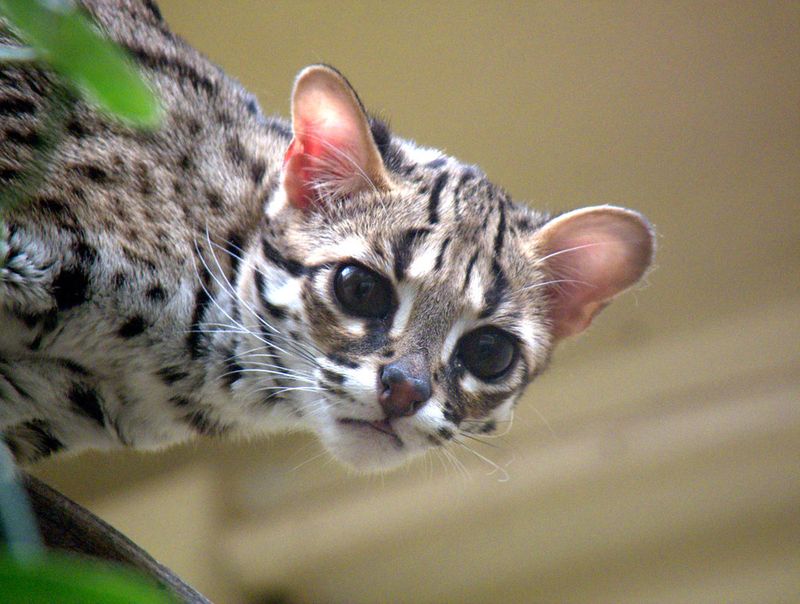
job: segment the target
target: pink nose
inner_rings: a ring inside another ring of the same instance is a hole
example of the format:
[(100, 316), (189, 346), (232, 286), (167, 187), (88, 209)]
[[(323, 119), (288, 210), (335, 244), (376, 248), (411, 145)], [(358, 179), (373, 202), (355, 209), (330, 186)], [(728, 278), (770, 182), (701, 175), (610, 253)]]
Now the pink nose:
[(418, 411), (431, 396), (431, 387), (429, 373), (425, 356), (419, 352), (403, 357), (384, 367), (381, 373), (381, 381), (384, 387), (379, 396), (380, 404), (386, 414), (387, 418), (392, 418), (412, 415)]

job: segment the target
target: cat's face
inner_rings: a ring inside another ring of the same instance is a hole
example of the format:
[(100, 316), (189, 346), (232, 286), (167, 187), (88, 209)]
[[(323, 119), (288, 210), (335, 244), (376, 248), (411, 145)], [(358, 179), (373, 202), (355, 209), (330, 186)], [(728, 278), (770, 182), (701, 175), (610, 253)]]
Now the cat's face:
[(606, 301), (641, 277), (652, 255), (652, 238), (647, 224), (635, 213), (617, 208), (603, 207), (574, 212), (553, 220), (516, 204), (474, 168), (403, 141), (392, 140), (380, 125), (370, 126), (353, 91), (337, 72), (316, 66), (301, 73), (293, 97), (294, 140), (288, 149), (282, 184), (267, 210), (260, 253), (249, 293), (250, 304), (261, 313), (260, 335), (271, 342), (272, 363), (283, 373), (284, 396), (335, 457), (360, 470), (392, 467), (433, 447), (460, 441), (465, 433), (485, 434), (504, 429), (525, 386), (544, 368), (555, 341), (583, 329)]

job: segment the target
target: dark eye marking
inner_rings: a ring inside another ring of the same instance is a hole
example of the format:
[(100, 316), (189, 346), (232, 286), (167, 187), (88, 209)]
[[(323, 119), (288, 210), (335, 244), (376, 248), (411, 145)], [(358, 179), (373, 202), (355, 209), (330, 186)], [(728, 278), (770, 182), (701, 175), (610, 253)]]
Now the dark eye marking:
[(394, 292), (391, 284), (386, 278), (375, 272), (360, 265), (351, 263), (342, 265), (337, 269), (333, 282), (333, 289), (335, 298), (340, 307), (348, 314), (362, 318), (382, 319), (389, 315), (395, 304)]
[(518, 345), (516, 339), (508, 333), (493, 326), (483, 326), (472, 331), (463, 336), (458, 344), (457, 350), (458, 358), (464, 365), (468, 371), (481, 380), (491, 382), (499, 379), (507, 375), (518, 357)]
[(413, 228), (405, 232), (393, 243), (394, 267), (395, 278), (399, 281), (403, 279), (407, 267), (412, 257), (414, 249), (418, 243), (430, 233), (430, 229), (426, 228)]
[(509, 287), (508, 283), (503, 270), (495, 258), (492, 264), (492, 271), (493, 275), (492, 284), (485, 294), (484, 306), (478, 318), (486, 318), (495, 312), (499, 306), (507, 292)]

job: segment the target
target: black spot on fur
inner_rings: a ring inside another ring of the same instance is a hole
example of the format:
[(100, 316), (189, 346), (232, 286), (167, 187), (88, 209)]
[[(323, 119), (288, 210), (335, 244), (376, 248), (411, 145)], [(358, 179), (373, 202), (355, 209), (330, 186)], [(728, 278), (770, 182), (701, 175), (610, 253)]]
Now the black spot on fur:
[(105, 428), (105, 417), (99, 395), (95, 390), (79, 383), (74, 383), (67, 395), (73, 410), (87, 417), (92, 420), (100, 426)]
[(179, 160), (179, 165), (181, 169), (185, 172), (192, 170), (193, 165), (191, 157), (187, 154), (182, 154)]
[(91, 164), (79, 164), (71, 167), (73, 172), (89, 179), (98, 184), (104, 184), (109, 180), (109, 176), (106, 170), (99, 166)]
[(265, 299), (262, 300), (263, 304), (269, 315), (278, 320), (283, 320), (286, 316), (286, 310), (282, 307), (276, 306)]
[(41, 137), (36, 131), (24, 132), (13, 129), (9, 129), (5, 131), (4, 136), (7, 141), (20, 145), (35, 147), (37, 147), (43, 142)]
[(163, 301), (166, 297), (166, 292), (161, 285), (154, 285), (147, 290), (145, 294), (147, 298), (154, 302), (159, 302)]
[(323, 369), (322, 372), (324, 378), (328, 381), (332, 383), (339, 384), (343, 384), (345, 379), (343, 375), (339, 373), (327, 369)]
[(176, 382), (188, 377), (189, 373), (174, 366), (168, 366), (162, 368), (157, 371), (157, 375), (168, 385), (172, 385)]
[(398, 281), (403, 279), (406, 269), (411, 259), (415, 247), (419, 241), (429, 234), (430, 230), (426, 228), (416, 228), (407, 230), (393, 243), (394, 269), (395, 276)]
[(67, 122), (66, 126), (67, 132), (76, 138), (81, 139), (87, 136), (90, 133), (82, 121), (81, 121), (76, 118), (72, 118)]
[(88, 376), (90, 373), (88, 369), (77, 363), (71, 360), (67, 359), (61, 359), (59, 362), (64, 368), (73, 373), (80, 376)]
[(336, 364), (348, 368), (355, 369), (359, 367), (359, 363), (355, 361), (343, 356), (339, 354), (334, 353), (327, 355), (327, 358)]
[(26, 313), (20, 310), (14, 310), (16, 315), (25, 325), (28, 329), (32, 329), (38, 324), (41, 319), (42, 315), (40, 314), (32, 314)]
[(21, 427), (26, 433), (29, 443), (37, 452), (36, 460), (45, 457), (64, 449), (64, 444), (56, 437), (52, 433), (52, 427), (46, 422), (42, 420), (32, 420), (21, 425)]
[(211, 419), (207, 412), (200, 409), (198, 409), (184, 417), (194, 429), (200, 434), (208, 436), (215, 436), (224, 432), (224, 427)]
[(154, 0), (143, 0), (143, 4), (144, 6), (158, 22), (163, 22), (163, 18), (160, 10)]
[(266, 172), (266, 165), (263, 161), (257, 160), (251, 163), (250, 168), (251, 178), (254, 184), (260, 185)]
[(11, 96), (0, 98), (0, 116), (18, 117), (23, 115), (35, 113), (36, 106), (31, 100), (23, 98)]
[(196, 406), (196, 402), (195, 402), (188, 398), (181, 396), (174, 396), (169, 399), (170, 403), (177, 407), (182, 409), (191, 407)]
[(231, 232), (228, 236), (225, 247), (229, 260), (231, 269), (231, 273), (229, 280), (232, 285), (235, 285), (238, 278), (238, 274), (241, 262), (241, 259), (244, 254), (244, 240), (240, 233), (235, 232)]
[(255, 116), (260, 114), (260, 110), (257, 102), (254, 97), (251, 97), (246, 100), (245, 107), (249, 114)]
[(75, 307), (85, 302), (88, 298), (89, 279), (88, 275), (82, 267), (75, 266), (70, 268), (62, 269), (55, 278), (52, 285), (52, 291), (59, 311), (65, 311)]
[(211, 190), (206, 192), (206, 198), (209, 205), (212, 209), (216, 210), (220, 210), (222, 207), (222, 198), (219, 192)]
[(482, 434), (486, 434), (495, 431), (497, 426), (495, 420), (489, 420), (484, 423), (481, 427), (479, 431)]
[(446, 164), (447, 160), (443, 157), (439, 157), (425, 164), (427, 168), (433, 169), (437, 169), (441, 167)]
[(15, 169), (11, 168), (0, 168), (0, 180), (7, 181), (13, 180), (17, 179), (20, 175), (19, 171)]
[(91, 265), (97, 260), (97, 252), (95, 248), (79, 240), (74, 247), (74, 253), (84, 265)]
[(454, 434), (452, 430), (446, 427), (441, 427), (437, 429), (437, 433), (442, 439), (449, 440), (453, 438)]
[(242, 376), (244, 369), (237, 361), (234, 351), (231, 348), (226, 356), (224, 361), (225, 373), (223, 374), (223, 378), (226, 384), (229, 389), (233, 387), (234, 383), (238, 381)]
[(433, 224), (437, 223), (439, 219), (438, 213), (438, 209), (441, 193), (447, 182), (449, 177), (449, 172), (442, 172), (437, 178), (433, 185), (429, 198), (428, 210), (429, 218), (429, 222)]
[(202, 322), (206, 309), (211, 302), (209, 291), (211, 276), (204, 268), (201, 280), (202, 284), (197, 290), (195, 296), (195, 301), (190, 331), (187, 337), (187, 343), (192, 359), (198, 359), (203, 355), (205, 346), (205, 338), (202, 332)]
[(142, 316), (137, 315), (130, 318), (119, 328), (118, 333), (119, 336), (127, 339), (132, 338), (144, 332), (147, 327), (147, 324), (145, 320)]
[(58, 311), (54, 309), (37, 315), (35, 315), (36, 321), (35, 325), (41, 325), (40, 331), (34, 339), (28, 346), (30, 350), (38, 350), (41, 346), (43, 338), (54, 330), (58, 325)]
[(463, 418), (462, 414), (454, 409), (452, 405), (447, 403), (443, 412), (443, 417), (448, 421), (457, 426), (458, 426)]

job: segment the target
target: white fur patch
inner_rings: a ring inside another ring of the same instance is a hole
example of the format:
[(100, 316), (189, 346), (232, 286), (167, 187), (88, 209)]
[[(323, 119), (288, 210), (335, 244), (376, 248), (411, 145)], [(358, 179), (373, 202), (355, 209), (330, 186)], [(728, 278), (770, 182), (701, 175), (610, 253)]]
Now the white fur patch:
[(281, 185), (276, 191), (266, 209), (267, 216), (271, 219), (276, 217), (288, 204), (288, 199), (284, 188)]
[(424, 278), (431, 274), (434, 270), (436, 259), (438, 255), (440, 246), (428, 246), (421, 252), (416, 254), (406, 273), (408, 279), (415, 280), (419, 280)]
[(404, 151), (411, 157), (414, 162), (422, 164), (428, 163), (441, 158), (446, 158), (440, 150), (432, 148), (422, 147), (414, 145), (404, 145)]
[(402, 283), (397, 287), (397, 292), (399, 303), (398, 309), (395, 313), (392, 326), (390, 332), (390, 337), (395, 338), (402, 334), (406, 328), (412, 312), (417, 292), (417, 288), (407, 283)]
[(360, 237), (354, 235), (346, 238), (331, 247), (326, 246), (320, 249), (311, 252), (306, 261), (307, 264), (318, 264), (334, 260), (337, 261), (343, 258), (352, 258), (367, 263), (372, 255), (369, 245)]
[(467, 291), (467, 300), (473, 311), (477, 313), (482, 307), (484, 299), (484, 288), (482, 279), (475, 268), (473, 266), (473, 271), (471, 276), (469, 285)]
[(464, 334), (469, 324), (467, 320), (462, 318), (455, 322), (447, 336), (443, 345), (440, 359), (443, 364), (447, 364), (454, 351), (456, 345), (461, 336)]
[(461, 385), (463, 390), (468, 393), (473, 394), (480, 392), (483, 387), (483, 384), (470, 374), (467, 372), (461, 381)]
[(351, 335), (359, 337), (365, 335), (366, 332), (365, 327), (362, 321), (345, 317), (340, 321), (343, 326), (347, 331)]
[(337, 370), (345, 376), (345, 384), (347, 391), (359, 401), (377, 405), (377, 368), (371, 363), (366, 363), (355, 369), (346, 369), (338, 368)]
[(289, 279), (279, 287), (269, 290), (268, 295), (268, 301), (274, 305), (288, 308), (292, 310), (297, 311), (302, 308), (302, 300), (301, 293), (303, 280), (298, 278)]

